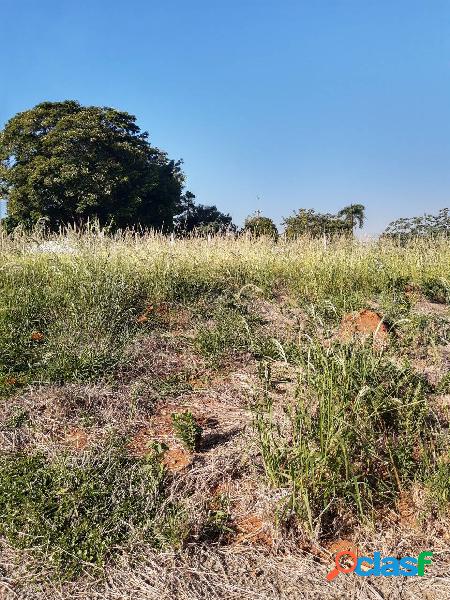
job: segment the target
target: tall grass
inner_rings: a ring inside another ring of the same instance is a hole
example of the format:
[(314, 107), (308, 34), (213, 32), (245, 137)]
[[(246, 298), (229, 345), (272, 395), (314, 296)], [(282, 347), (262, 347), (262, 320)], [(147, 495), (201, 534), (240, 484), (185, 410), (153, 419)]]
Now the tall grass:
[(256, 424), (266, 470), (274, 485), (290, 489), (288, 508), (296, 513), (313, 531), (326, 532), (329, 524), (337, 518), (352, 516), (360, 520), (373, 519), (376, 509), (392, 505), (395, 499), (415, 481), (423, 482), (436, 465), (435, 457), (440, 443), (435, 435), (436, 423), (425, 397), (431, 388), (425, 379), (413, 371), (407, 363), (395, 364), (391, 358), (380, 352), (375, 352), (371, 345), (336, 344), (328, 349), (313, 340), (298, 355), (302, 369), (295, 403), (286, 409), (287, 425), (280, 430), (279, 420), (273, 418), (270, 403), (259, 405), (256, 415)]
[(437, 293), (447, 289), (450, 278), (450, 242), (443, 240), (429, 244), (419, 241), (400, 247), (388, 242), (336, 240), (325, 247), (321, 240), (301, 239), (291, 242), (263, 239), (215, 237), (210, 240), (197, 238), (172, 241), (156, 233), (139, 234), (129, 231), (110, 236), (93, 227), (81, 233), (73, 228), (47, 238), (38, 231), (31, 235), (18, 232), (10, 236), (0, 231), (0, 374), (5, 377), (26, 375), (35, 379), (58, 381), (92, 377), (111, 368), (120, 358), (124, 345), (138, 330), (136, 319), (147, 303), (167, 300), (185, 303), (233, 293), (246, 284), (254, 284), (267, 295), (288, 291), (301, 304), (321, 304), (331, 302), (339, 311), (360, 307), (369, 298), (395, 288), (407, 281)]
[(158, 547), (178, 542), (179, 533), (170, 518), (178, 512), (180, 526), (182, 522), (181, 513), (175, 505), (166, 502), (166, 473), (156, 449), (140, 460), (130, 457), (117, 441), (111, 440), (105, 447), (77, 457), (60, 456), (51, 461), (41, 454), (30, 455), (18, 453), (0, 456), (0, 532), (13, 546), (30, 550), (60, 577), (71, 578), (88, 568), (102, 567), (107, 560), (126, 546), (144, 541)]

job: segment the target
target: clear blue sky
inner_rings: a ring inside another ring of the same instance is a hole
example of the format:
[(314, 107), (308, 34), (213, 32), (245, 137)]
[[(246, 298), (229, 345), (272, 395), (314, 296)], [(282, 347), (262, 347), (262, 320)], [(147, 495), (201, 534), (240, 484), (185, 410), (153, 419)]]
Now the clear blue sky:
[(0, 126), (14, 114), (45, 100), (77, 99), (82, 103), (117, 107), (137, 115), (140, 126), (149, 131), (152, 143), (166, 150), (172, 158), (184, 158), (188, 186), (202, 203), (216, 205), (240, 223), (246, 215), (258, 208), (278, 222), (298, 207), (313, 207), (321, 211), (335, 211), (347, 203), (364, 203), (367, 207), (367, 232), (376, 233), (395, 217), (416, 215), (450, 206), (450, 0), (198, 0), (98, 0), (70, 2), (62, 0), (1, 0), (0, 33), (2, 56), (0, 92)]

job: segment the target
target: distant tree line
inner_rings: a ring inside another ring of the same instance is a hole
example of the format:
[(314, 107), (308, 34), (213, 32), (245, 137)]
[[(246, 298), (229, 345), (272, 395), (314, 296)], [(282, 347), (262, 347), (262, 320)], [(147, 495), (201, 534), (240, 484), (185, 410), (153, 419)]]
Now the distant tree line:
[(293, 238), (302, 235), (308, 234), (315, 237), (321, 236), (348, 235), (352, 235), (356, 224), (361, 228), (364, 222), (365, 208), (362, 204), (355, 204), (346, 207), (339, 211), (336, 215), (327, 213), (325, 214), (318, 213), (312, 209), (300, 209), (291, 216), (284, 219), (285, 233), (288, 238)]
[(410, 218), (402, 218), (390, 223), (383, 234), (384, 237), (405, 241), (412, 238), (430, 238), (438, 236), (450, 236), (450, 212), (448, 208), (444, 208), (439, 211), (437, 215), (425, 214), (422, 216)]
[[(184, 236), (194, 233), (202, 235), (238, 231), (230, 215), (222, 213), (217, 207), (195, 203), (195, 194), (186, 190), (182, 161), (170, 159), (165, 152), (151, 145), (147, 133), (140, 130), (133, 115), (107, 107), (83, 106), (71, 99), (61, 102), (44, 102), (11, 118), (0, 133), (0, 199), (7, 200), (6, 228), (12, 229), (19, 225), (29, 229), (41, 221), (50, 231), (71, 223), (83, 223), (94, 220), (113, 229), (140, 226)], [(362, 204), (350, 204), (335, 214), (321, 214), (312, 209), (302, 208), (283, 220), (284, 233), (288, 239), (307, 234), (313, 237), (343, 235), (352, 236), (355, 227), (363, 227), (365, 208)], [(404, 239), (414, 236), (446, 234), (450, 231), (449, 210), (444, 208), (437, 216), (429, 215), (412, 219), (401, 219), (390, 224), (384, 235)], [(267, 236), (277, 240), (279, 233), (273, 221), (258, 211), (246, 219), (242, 230), (255, 237)]]
[[(6, 227), (12, 229), (19, 225), (30, 228), (40, 221), (51, 231), (68, 224), (96, 220), (102, 225), (117, 229), (132, 226), (150, 227), (166, 232), (174, 231), (179, 235), (237, 232), (230, 215), (223, 213), (215, 207), (196, 203), (194, 193), (184, 190), (185, 178), (182, 169), (182, 162), (169, 159), (166, 153), (150, 144), (147, 133), (140, 130), (133, 115), (107, 107), (82, 106), (76, 101), (68, 100), (61, 102), (45, 102), (14, 116), (0, 133), (0, 197), (7, 200)], [(363, 205), (353, 205), (342, 210), (336, 215), (322, 215), (312, 210), (302, 209), (285, 220), (286, 233), (290, 238), (307, 233), (314, 235), (351, 233), (356, 223), (362, 225), (364, 214)], [(273, 221), (258, 212), (246, 219), (243, 230), (256, 237), (267, 236), (277, 239), (278, 231)]]
[(174, 231), (180, 235), (187, 235), (192, 233), (203, 234), (213, 234), (229, 232), (236, 232), (236, 227), (232, 222), (232, 217), (219, 211), (216, 206), (207, 206), (200, 204), (194, 204), (195, 195), (189, 191), (185, 193), (181, 212), (174, 217)]

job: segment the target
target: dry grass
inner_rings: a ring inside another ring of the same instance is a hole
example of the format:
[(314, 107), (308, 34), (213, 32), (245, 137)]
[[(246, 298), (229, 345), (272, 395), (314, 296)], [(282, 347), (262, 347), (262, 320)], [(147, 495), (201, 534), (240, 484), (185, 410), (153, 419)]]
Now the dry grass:
[[(0, 450), (2, 454), (41, 452), (51, 459), (63, 453), (79, 455), (101, 447), (112, 432), (126, 440), (126, 449), (133, 457), (145, 456), (154, 441), (167, 445), (165, 464), (169, 471), (167, 496), (182, 506), (185, 536), (180, 549), (157, 551), (143, 543), (120, 549), (101, 574), (87, 570), (75, 583), (55, 580), (50, 566), (4, 542), (0, 558), (0, 588), (6, 600), (77, 599), (89, 600), (202, 599), (235, 600), (330, 599), (442, 599), (450, 597), (450, 558), (447, 510), (423, 519), (424, 488), (417, 484), (399, 494), (397, 503), (378, 510), (374, 524), (363, 524), (353, 519), (332, 522), (326, 536), (309, 531), (298, 518), (282, 518), (280, 508), (292, 492), (288, 484), (273, 486), (268, 480), (254, 423), (254, 408), (263, 398), (270, 398), (281, 436), (288, 432), (288, 412), (297, 404), (303, 367), (295, 358), (314, 339), (328, 349), (338, 339), (339, 325), (347, 312), (371, 308), (383, 317), (383, 349), (394, 362), (409, 359), (417, 371), (426, 374), (432, 385), (438, 385), (449, 370), (446, 324), (450, 317), (448, 305), (427, 300), (419, 287), (425, 281), (449, 281), (450, 245), (443, 241), (428, 247), (420, 243), (401, 249), (391, 244), (338, 241), (326, 247), (317, 239), (275, 243), (269, 240), (227, 239), (171, 241), (157, 235), (137, 236), (130, 233), (110, 238), (97, 231), (82, 235), (72, 231), (48, 241), (18, 235), (13, 239), (0, 236), (0, 257), (3, 261), (3, 314), (10, 318), (0, 333), (9, 336), (9, 323), (16, 323), (22, 339), (7, 338), (17, 357), (24, 347), (36, 361), (29, 370), (7, 362), (11, 355), (3, 353), (4, 402), (0, 406)], [(426, 578), (362, 578), (340, 575), (332, 585), (324, 579), (331, 564), (330, 541), (348, 537), (363, 550), (403, 556), (432, 548), (435, 558)], [(196, 453), (185, 450), (173, 429), (171, 414), (189, 410), (204, 432)], [(432, 410), (448, 428), (448, 393), (444, 390), (427, 398)], [(107, 365), (98, 360), (98, 345), (108, 358), (111, 347), (118, 355)]]
[(43, 600), (50, 595), (57, 600), (173, 600), (203, 600), (207, 599), (228, 600), (308, 600), (312, 599), (335, 600), (377, 600), (389, 598), (393, 600), (447, 600), (450, 583), (449, 552), (447, 542), (438, 543), (423, 536), (412, 541), (394, 530), (372, 540), (374, 548), (383, 550), (387, 555), (406, 554), (411, 546), (428, 547), (432, 543), (436, 551), (433, 568), (426, 578), (382, 578), (366, 580), (362, 578), (340, 575), (331, 586), (324, 577), (330, 568), (317, 559), (318, 554), (326, 555), (326, 549), (317, 549), (316, 555), (288, 548), (276, 554), (258, 546), (237, 546), (215, 547), (199, 544), (189, 547), (182, 553), (155, 553), (146, 551), (136, 566), (132, 556), (124, 556), (113, 569), (108, 570), (105, 580), (86, 579), (75, 584), (40, 584), (32, 580), (31, 575), (14, 562), (9, 550), (4, 548), (2, 553), (3, 591), (5, 600)]

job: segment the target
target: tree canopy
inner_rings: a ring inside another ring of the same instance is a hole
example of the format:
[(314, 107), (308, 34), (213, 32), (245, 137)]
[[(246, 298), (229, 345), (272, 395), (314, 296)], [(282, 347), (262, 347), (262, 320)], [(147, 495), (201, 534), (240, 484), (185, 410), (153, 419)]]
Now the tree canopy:
[(244, 231), (250, 232), (254, 237), (267, 236), (276, 239), (278, 238), (278, 231), (276, 227), (274, 222), (270, 218), (262, 216), (259, 212), (246, 218), (244, 225)]
[(341, 209), (337, 214), (337, 217), (345, 221), (348, 225), (352, 232), (357, 224), (359, 228), (362, 228), (364, 223), (365, 217), (365, 206), (361, 204), (352, 204)]
[(390, 223), (383, 234), (383, 236), (397, 238), (401, 240), (406, 240), (415, 237), (431, 237), (441, 235), (450, 236), (450, 212), (448, 208), (444, 208), (439, 211), (437, 215), (425, 214), (422, 216), (410, 218), (402, 218)]
[(107, 107), (81, 106), (77, 101), (67, 100), (62, 102), (44, 102), (11, 118), (0, 133), (0, 193), (8, 202), (7, 225), (12, 227), (20, 223), (30, 226), (43, 218), (52, 229), (67, 223), (98, 219), (101, 224), (122, 227), (139, 224), (145, 227), (172, 229), (174, 215), (181, 211), (182, 191), (184, 180), (180, 161), (169, 160), (166, 153), (150, 145), (147, 133), (140, 130), (133, 115)]

